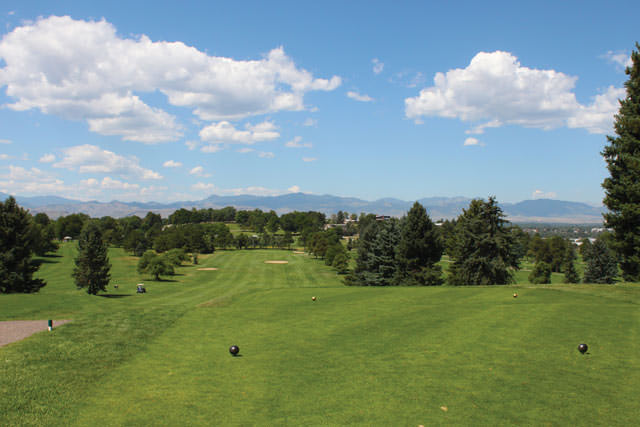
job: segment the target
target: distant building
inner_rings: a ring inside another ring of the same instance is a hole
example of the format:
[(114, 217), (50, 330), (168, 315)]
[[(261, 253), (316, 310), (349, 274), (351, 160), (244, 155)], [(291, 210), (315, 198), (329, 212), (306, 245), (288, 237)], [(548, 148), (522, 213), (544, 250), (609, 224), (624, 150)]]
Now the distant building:
[(68, 242), (72, 240), (72, 237), (68, 236), (66, 236), (63, 238), (63, 242)]
[(385, 221), (391, 219), (391, 216), (385, 215), (376, 215), (376, 221)]

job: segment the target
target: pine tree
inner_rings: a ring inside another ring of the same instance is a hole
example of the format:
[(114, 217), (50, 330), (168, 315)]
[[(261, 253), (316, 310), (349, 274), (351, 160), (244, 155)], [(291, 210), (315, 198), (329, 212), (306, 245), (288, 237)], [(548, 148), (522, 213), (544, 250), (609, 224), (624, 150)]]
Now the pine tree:
[(400, 240), (396, 252), (397, 270), (394, 280), (401, 285), (418, 285), (422, 286), (441, 285), (443, 281), (441, 267), (435, 264), (440, 261), (444, 248), (440, 234), (427, 214), (426, 210), (420, 203), (415, 202), (402, 223)]
[(38, 264), (32, 259), (33, 249), (31, 221), (29, 214), (17, 204), (13, 197), (9, 197), (4, 203), (0, 201), (0, 293), (29, 293), (36, 292), (47, 284), (40, 279), (34, 279), (33, 275), (38, 269)]
[(347, 285), (358, 286), (388, 286), (396, 284), (393, 279), (395, 275), (397, 266), (395, 256), (395, 252), (400, 236), (398, 221), (393, 219), (379, 223), (373, 222), (368, 224), (361, 233), (358, 246), (358, 254), (356, 260), (356, 267), (352, 273), (344, 280)]
[(79, 250), (77, 258), (75, 260), (76, 267), (73, 272), (73, 276), (78, 289), (85, 288), (89, 294), (95, 295), (100, 291), (105, 291), (109, 283), (110, 277), (109, 271), (111, 267), (107, 253), (107, 248), (102, 238), (102, 234), (97, 224), (89, 220), (81, 232), (78, 244)]
[(472, 200), (469, 206), (458, 218), (450, 246), (451, 255), (453, 262), (450, 266), (449, 282), (454, 285), (482, 285), (505, 284), (512, 282), (512, 269), (518, 269), (518, 257), (512, 233), (501, 209), (493, 196), (486, 202), (480, 199)]
[(570, 283), (574, 284), (580, 282), (580, 276), (576, 269), (575, 265), (575, 261), (577, 258), (576, 252), (572, 244), (567, 245), (563, 267), (564, 275), (564, 283)]
[(627, 281), (640, 281), (640, 185), (640, 121), (640, 45), (636, 42), (636, 50), (631, 53), (632, 65), (625, 69), (630, 79), (625, 83), (626, 91), (626, 98), (620, 101), (619, 113), (615, 117), (614, 129), (617, 136), (607, 136), (609, 143), (602, 152), (611, 176), (606, 178), (602, 185), (605, 191), (604, 203), (609, 210), (604, 216), (606, 226), (614, 230), (614, 248), (620, 258), (623, 279)]
[(588, 283), (611, 284), (615, 282), (615, 279), (618, 274), (618, 266), (615, 256), (602, 239), (597, 239), (588, 254), (586, 261), (586, 267), (584, 277), (584, 282)]

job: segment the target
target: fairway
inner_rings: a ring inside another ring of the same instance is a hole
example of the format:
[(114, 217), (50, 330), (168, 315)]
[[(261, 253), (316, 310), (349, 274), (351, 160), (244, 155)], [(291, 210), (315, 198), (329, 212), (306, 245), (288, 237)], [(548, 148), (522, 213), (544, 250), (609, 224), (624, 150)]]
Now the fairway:
[[(93, 297), (75, 289), (69, 277), (73, 264), (74, 247), (64, 244), (57, 258), (47, 258), (39, 274), (50, 283), (37, 295), (0, 295), (0, 319), (73, 318), (73, 323), (0, 348), (0, 425), (246, 425), (428, 425), (449, 424), (480, 425), (633, 425), (640, 409), (637, 397), (640, 386), (640, 287), (636, 284), (465, 287), (389, 288), (346, 288), (334, 271), (318, 260), (279, 250), (220, 251), (210, 256), (201, 255), (199, 265), (181, 267), (169, 281), (155, 281), (135, 273), (135, 259), (114, 248), (110, 252), (114, 289), (110, 286), (108, 297)], [(144, 281), (148, 294), (135, 296), (135, 284)], [(589, 345), (589, 353), (581, 356), (576, 347), (583, 342)], [(230, 345), (239, 345), (240, 357), (229, 355)], [(269, 265), (274, 260), (289, 262), (281, 265)], [(216, 267), (219, 271), (197, 271)]]

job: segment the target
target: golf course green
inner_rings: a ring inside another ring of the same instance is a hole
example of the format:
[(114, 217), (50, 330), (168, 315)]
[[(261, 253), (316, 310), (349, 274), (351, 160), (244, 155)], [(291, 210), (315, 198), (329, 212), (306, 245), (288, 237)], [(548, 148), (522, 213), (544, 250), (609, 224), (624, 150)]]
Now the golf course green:
[[(107, 293), (95, 297), (75, 288), (71, 275), (77, 245), (63, 243), (56, 256), (44, 258), (38, 275), (48, 283), (38, 294), (0, 295), (0, 320), (68, 319), (72, 322), (0, 348), (0, 425), (408, 425), (635, 425), (640, 409), (640, 284), (594, 285), (528, 285), (477, 287), (346, 287), (334, 270), (309, 256), (282, 250), (221, 251), (200, 257), (198, 265), (185, 265), (161, 282), (136, 272), (137, 259), (118, 249), (110, 249), (112, 281)], [(136, 283), (144, 282), (147, 293), (135, 294)], [(576, 350), (581, 342), (590, 346), (584, 356)], [(235, 358), (228, 351), (232, 344), (241, 348)]]

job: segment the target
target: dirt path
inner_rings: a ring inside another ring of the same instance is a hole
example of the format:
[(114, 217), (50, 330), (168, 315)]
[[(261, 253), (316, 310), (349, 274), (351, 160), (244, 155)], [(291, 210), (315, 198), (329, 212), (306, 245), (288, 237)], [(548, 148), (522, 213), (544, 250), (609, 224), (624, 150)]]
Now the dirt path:
[[(48, 329), (48, 320), (17, 320), (15, 321), (0, 321), (0, 347), (8, 344), (28, 337), (37, 332), (43, 331)], [(55, 328), (68, 322), (71, 320), (53, 320), (53, 327)]]

